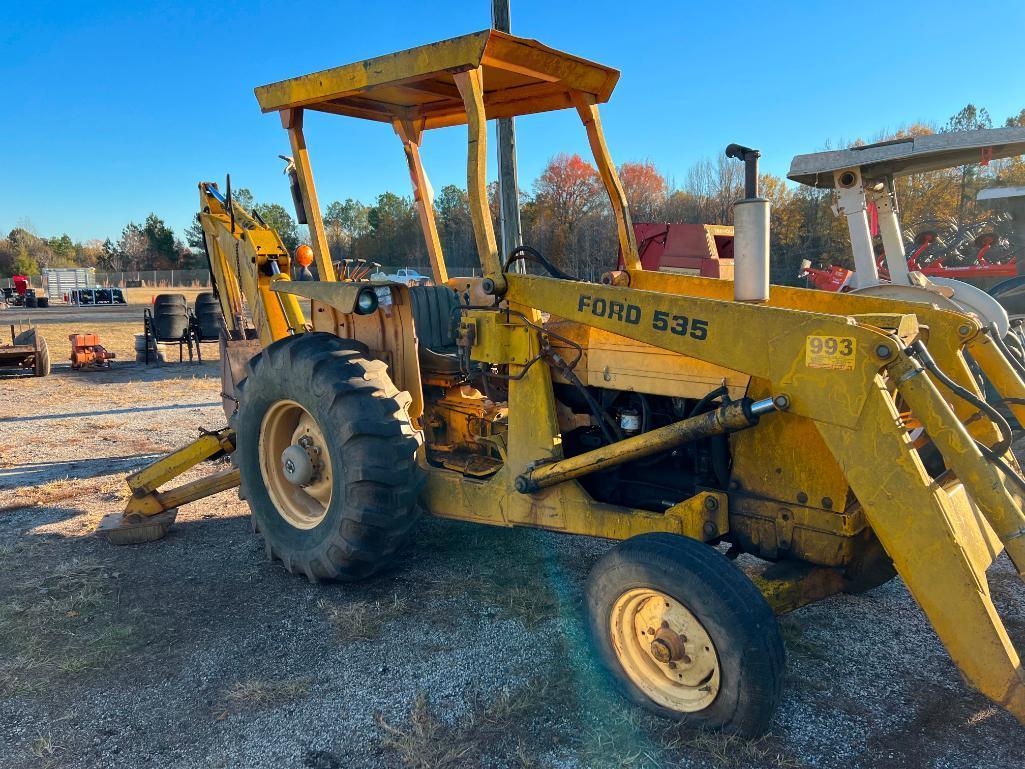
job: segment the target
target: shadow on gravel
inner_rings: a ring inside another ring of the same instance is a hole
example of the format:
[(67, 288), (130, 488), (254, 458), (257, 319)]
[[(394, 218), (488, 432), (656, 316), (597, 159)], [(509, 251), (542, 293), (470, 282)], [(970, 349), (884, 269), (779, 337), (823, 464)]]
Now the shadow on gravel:
[(208, 402), (187, 403), (153, 406), (136, 406), (125, 408), (97, 411), (34, 415), (11, 417), (0, 417), (0, 423), (5, 423), (39, 421), (61, 419), (70, 419), (121, 414), (131, 414), (145, 412), (164, 411), (221, 406), (220, 402), (212, 401)]
[(72, 460), (61, 462), (37, 462), (12, 465), (0, 468), (0, 490), (39, 485), (56, 478), (67, 479), (86, 479), (105, 475), (132, 471), (161, 456), (161, 452), (115, 457), (102, 457), (83, 460)]

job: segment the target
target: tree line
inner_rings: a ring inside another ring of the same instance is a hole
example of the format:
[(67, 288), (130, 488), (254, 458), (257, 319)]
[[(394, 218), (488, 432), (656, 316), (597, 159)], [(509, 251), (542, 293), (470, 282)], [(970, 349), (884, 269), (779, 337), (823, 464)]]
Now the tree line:
[[(594, 165), (577, 155), (558, 154), (551, 158), (537, 179), (521, 192), (522, 239), (567, 272), (591, 280), (615, 266), (618, 257), (614, 223), (607, 196)], [(44, 267), (93, 266), (102, 271), (194, 269), (206, 267), (201, 228), (195, 220), (179, 238), (157, 214), (150, 214), (143, 223), (128, 223), (117, 240), (75, 242), (67, 235), (45, 238), (19, 226), (0, 241), (0, 275), (36, 274)], [(635, 222), (731, 224), (733, 203), (743, 196), (743, 165), (720, 156), (693, 164), (680, 184), (665, 175), (650, 161), (624, 163), (619, 170)], [(332, 259), (359, 258), (391, 267), (411, 266), (428, 273), (429, 262), (412, 196), (385, 191), (369, 204), (353, 198), (329, 203), (322, 213)], [(761, 194), (771, 200), (773, 281), (794, 282), (800, 260), (851, 265), (845, 221), (832, 213), (833, 192), (788, 183), (780, 176), (761, 174)], [(907, 234), (938, 225), (956, 228), (980, 221), (989, 213), (975, 202), (977, 191), (991, 185), (1025, 185), (1025, 162), (1019, 158), (920, 174), (895, 180), (902, 224)], [(466, 190), (447, 184), (433, 198), (440, 239), (451, 274), (479, 268)], [(244, 187), (232, 194), (245, 209), (257, 212), (278, 234), (291, 252), (308, 237), (284, 206), (256, 201)], [(942, 125), (914, 124), (890, 134), (879, 134), (873, 141), (942, 132), (993, 127), (988, 111), (969, 104)], [(1025, 109), (1003, 122), (1007, 126), (1025, 126)], [(489, 188), (492, 217), (498, 221), (497, 189)]]

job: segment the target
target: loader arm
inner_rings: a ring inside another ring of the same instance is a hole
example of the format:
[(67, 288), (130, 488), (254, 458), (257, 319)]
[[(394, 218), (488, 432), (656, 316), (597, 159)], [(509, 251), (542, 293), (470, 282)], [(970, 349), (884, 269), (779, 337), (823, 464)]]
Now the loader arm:
[[(949, 392), (943, 394), (910, 344), (925, 335), (916, 306), (897, 302), (866, 304), (857, 297), (811, 292), (805, 310), (800, 295), (777, 295), (776, 304), (757, 305), (622, 286), (567, 282), (548, 278), (509, 274), (507, 299), (512, 306), (522, 305), (746, 374), (766, 391), (787, 396), (790, 414), (813, 423), (847, 479), (872, 528), (957, 665), (974, 686), (1025, 723), (1025, 678), (1019, 657), (991, 600), (985, 571), (1003, 547), (1020, 575), (1025, 571), (1025, 514), (1022, 510), (1023, 484), (1011, 454), (1004, 457), (1006, 471), (987, 458), (951, 403), (964, 407)], [(1025, 385), (995, 345), (989, 344), (972, 318), (949, 313), (958, 323), (952, 330), (934, 310), (930, 340), (937, 360), (948, 361), (959, 380), (972, 380), (960, 350), (968, 343), (984, 373), (999, 386), (1004, 398), (1023, 398)], [(922, 425), (948, 469), (937, 479), (929, 475), (897, 407), (898, 397)], [(971, 407), (975, 435), (994, 436), (996, 427)], [(810, 310), (820, 297), (830, 304), (830, 315)], [(662, 282), (667, 276), (649, 273), (635, 283)], [(902, 308), (917, 312), (903, 317), (892, 311)], [(728, 282), (706, 281), (728, 291)], [(923, 305), (921, 317), (931, 316)]]

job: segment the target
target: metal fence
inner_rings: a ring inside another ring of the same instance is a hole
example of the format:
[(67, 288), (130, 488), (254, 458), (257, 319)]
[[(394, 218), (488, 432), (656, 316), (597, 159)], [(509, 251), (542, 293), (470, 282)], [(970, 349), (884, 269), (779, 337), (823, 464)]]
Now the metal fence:
[(139, 287), (210, 287), (210, 274), (208, 270), (146, 270), (142, 271), (110, 272), (106, 273), (97, 272), (96, 276), (98, 286), (115, 286), (124, 288)]
[[(210, 274), (208, 270), (152, 270), (113, 272), (103, 272), (97, 271), (95, 275), (96, 287), (145, 288), (207, 288), (211, 286)], [(401, 268), (409, 268), (416, 269), (425, 276), (430, 276), (431, 272), (429, 265), (404, 264), (402, 265), (385, 265), (374, 273), (394, 274)], [(450, 274), (461, 277), (481, 275), (481, 271), (479, 267), (449, 267)], [(43, 275), (36, 275), (29, 279), (30, 285), (38, 289), (46, 289), (46, 282)], [(0, 287), (8, 287), (13, 285), (12, 278), (0, 278)]]
[[(188, 287), (203, 288), (211, 286), (209, 270), (142, 270), (144, 271), (100, 272), (95, 273), (96, 287), (118, 287), (122, 288), (141, 287), (151, 288), (178, 287), (184, 288)], [(30, 277), (29, 284), (38, 289), (45, 288), (45, 278), (41, 275)], [(11, 278), (0, 278), (0, 287), (12, 286), (13, 282)]]

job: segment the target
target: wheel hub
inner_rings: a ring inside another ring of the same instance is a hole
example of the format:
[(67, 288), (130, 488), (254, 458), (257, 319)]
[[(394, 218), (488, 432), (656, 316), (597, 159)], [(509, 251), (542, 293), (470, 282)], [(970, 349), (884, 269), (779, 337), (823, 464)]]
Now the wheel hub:
[(689, 663), (690, 659), (686, 653), (686, 636), (680, 635), (665, 625), (657, 631), (650, 647), (652, 656), (660, 663), (667, 664), (678, 662)]
[(690, 610), (674, 598), (653, 588), (635, 588), (623, 593), (613, 605), (610, 620), (611, 638), (616, 655), (626, 674), (654, 703), (678, 712), (697, 712), (709, 706), (716, 698), (721, 683), (718, 655), (706, 628)]
[(311, 529), (324, 520), (331, 503), (334, 473), (325, 437), (313, 416), (295, 401), (282, 400), (272, 404), (265, 415), (261, 427), (259, 452), (262, 474), (269, 494), (276, 509), (289, 524), (299, 529)]
[(295, 485), (304, 486), (313, 478), (313, 465), (308, 456), (301, 446), (293, 444), (282, 453), (282, 470), (288, 480)]

